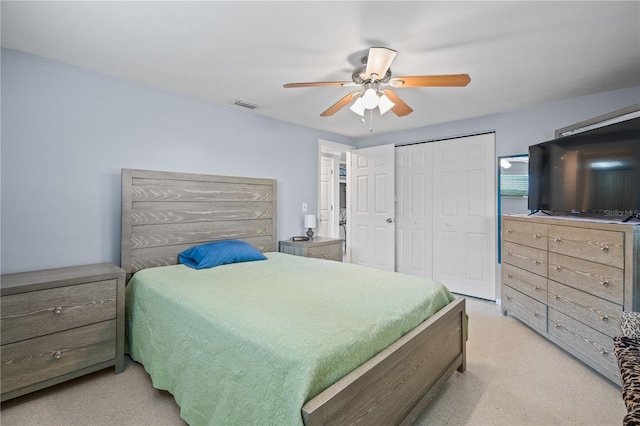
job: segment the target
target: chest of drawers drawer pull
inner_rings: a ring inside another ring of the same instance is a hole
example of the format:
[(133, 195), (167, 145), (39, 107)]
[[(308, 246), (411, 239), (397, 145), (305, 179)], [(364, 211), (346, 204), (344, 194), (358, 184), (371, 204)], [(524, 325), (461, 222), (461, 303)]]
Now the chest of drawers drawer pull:
[(558, 329), (562, 326), (558, 323), (555, 323), (553, 324), (554, 328)]
[(556, 300), (560, 300), (560, 296), (559, 295), (555, 295), (554, 298)]
[(533, 289), (535, 291), (539, 291), (540, 289), (540, 287), (536, 286), (534, 286)]
[(554, 269), (559, 272), (560, 271), (563, 269), (559, 266), (555, 266)]
[(512, 234), (513, 232), (513, 230), (511, 229), (507, 229), (507, 233)]
[(62, 307), (58, 306), (54, 308), (53, 313), (56, 315), (58, 315), (62, 313)]
[(606, 314), (600, 314), (599, 318), (603, 321), (607, 322), (609, 318)]
[(600, 283), (602, 286), (607, 287), (609, 286), (609, 282), (605, 279), (603, 279)]
[(600, 348), (600, 350), (599, 350), (601, 354), (601, 355), (606, 356), (610, 353), (604, 348)]
[(607, 245), (603, 245), (602, 247), (601, 245), (601, 249), (603, 252), (607, 252), (609, 251), (609, 247)]
[(513, 278), (513, 275), (508, 273), (506, 274), (507, 278)]
[(539, 265), (542, 263), (541, 261), (536, 259), (535, 261), (534, 259), (534, 264)]
[(538, 317), (539, 315), (539, 313), (535, 311), (532, 311), (532, 315), (535, 317)]
[(541, 235), (537, 233), (535, 235), (534, 233), (534, 238), (539, 239), (541, 238)]
[(53, 358), (57, 360), (61, 358), (62, 358), (62, 352), (58, 351), (57, 350), (54, 354)]
[(554, 241), (559, 243), (563, 241), (562, 240), (560, 237), (554, 237)]
[(507, 251), (507, 256), (512, 256), (512, 252), (511, 251)]

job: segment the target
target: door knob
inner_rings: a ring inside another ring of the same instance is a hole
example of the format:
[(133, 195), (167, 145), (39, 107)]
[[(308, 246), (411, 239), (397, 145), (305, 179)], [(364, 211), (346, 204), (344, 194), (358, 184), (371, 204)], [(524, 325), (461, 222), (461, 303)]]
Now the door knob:
[(392, 223), (393, 221), (393, 219), (391, 218), (387, 218), (386, 221), (388, 223)]

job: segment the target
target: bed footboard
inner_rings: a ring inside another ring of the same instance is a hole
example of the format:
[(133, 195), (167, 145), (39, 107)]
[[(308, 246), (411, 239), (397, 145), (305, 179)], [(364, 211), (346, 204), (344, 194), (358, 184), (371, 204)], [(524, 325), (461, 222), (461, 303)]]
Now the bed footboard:
[(464, 298), (458, 298), (370, 360), (305, 404), (302, 409), (303, 420), (306, 426), (357, 424), (369, 425), (374, 424), (385, 425), (410, 424), (421, 412), (435, 395), (438, 389), (456, 370), (463, 372), (466, 368), (466, 311)]

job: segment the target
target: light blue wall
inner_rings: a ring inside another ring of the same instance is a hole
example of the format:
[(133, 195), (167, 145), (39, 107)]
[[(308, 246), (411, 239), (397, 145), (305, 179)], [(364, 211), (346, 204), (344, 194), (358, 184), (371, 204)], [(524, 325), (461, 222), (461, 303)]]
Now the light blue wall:
[(120, 168), (129, 168), (255, 177), (274, 178), (278, 180), (278, 238), (285, 238), (303, 232), (302, 202), (307, 202), (311, 212), (317, 207), (317, 156), (319, 139), (354, 145), (353, 139), (267, 118), (245, 111), (197, 100), (15, 51), (2, 49), (1, 66), (2, 101), (1, 110), (1, 272), (5, 273), (99, 262), (120, 262)]
[(555, 138), (555, 130), (635, 104), (640, 103), (640, 87), (632, 88), (547, 103), (528, 108), (441, 124), (389, 134), (376, 134), (357, 140), (357, 147), (360, 148), (390, 143), (403, 144), (492, 131), (496, 131), (496, 157), (528, 153), (528, 146)]
[(377, 134), (357, 140), (286, 123), (237, 109), (201, 101), (14, 51), (2, 49), (1, 66), (1, 215), (0, 244), (2, 273), (98, 262), (119, 263), (120, 239), (120, 168), (131, 168), (214, 174), (276, 178), (279, 186), (278, 229), (279, 238), (285, 238), (303, 231), (301, 203), (307, 202), (311, 211), (317, 209), (317, 152), (319, 139), (363, 147), (389, 143), (400, 144), (496, 130), (497, 156), (525, 153), (529, 145), (553, 138), (555, 129), (640, 102), (640, 87), (550, 103), (530, 108), (391, 134)]

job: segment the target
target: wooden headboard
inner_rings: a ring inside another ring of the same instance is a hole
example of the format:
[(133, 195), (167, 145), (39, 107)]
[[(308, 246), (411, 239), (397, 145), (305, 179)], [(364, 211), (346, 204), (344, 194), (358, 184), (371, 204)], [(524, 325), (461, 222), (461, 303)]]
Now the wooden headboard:
[(130, 275), (141, 269), (178, 263), (177, 257), (180, 252), (195, 245), (219, 240), (238, 239), (248, 242), (262, 251), (277, 251), (277, 181), (273, 179), (263, 179), (127, 169), (122, 169), (122, 220), (121, 267)]

